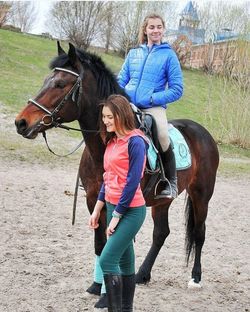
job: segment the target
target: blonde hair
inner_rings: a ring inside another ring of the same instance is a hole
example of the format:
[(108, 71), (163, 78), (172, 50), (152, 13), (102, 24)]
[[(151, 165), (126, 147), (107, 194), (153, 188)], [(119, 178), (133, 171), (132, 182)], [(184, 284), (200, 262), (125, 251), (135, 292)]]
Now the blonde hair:
[(163, 19), (160, 15), (153, 13), (154, 14), (150, 14), (145, 17), (142, 24), (140, 28), (138, 40), (138, 43), (141, 44), (147, 43), (147, 35), (145, 34), (146, 28), (148, 24), (149, 19), (155, 19), (157, 18), (161, 20), (164, 29), (165, 27), (165, 23)]

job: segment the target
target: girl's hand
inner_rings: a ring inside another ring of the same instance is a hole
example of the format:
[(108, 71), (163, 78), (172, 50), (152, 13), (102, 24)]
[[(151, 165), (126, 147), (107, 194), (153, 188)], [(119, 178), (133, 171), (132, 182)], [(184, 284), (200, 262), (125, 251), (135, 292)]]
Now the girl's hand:
[(98, 223), (100, 216), (100, 211), (96, 211), (94, 210), (90, 217), (89, 222), (88, 221), (89, 226), (91, 229), (95, 229), (99, 227), (99, 221)]
[(107, 231), (107, 238), (115, 232), (115, 229), (118, 224), (120, 220), (119, 218), (112, 217), (112, 218), (108, 226)]
[(95, 205), (94, 209), (90, 217), (88, 224), (91, 229), (95, 229), (99, 227), (99, 222), (98, 222), (100, 217), (100, 213), (104, 205), (104, 202), (103, 202), (99, 200), (98, 199)]

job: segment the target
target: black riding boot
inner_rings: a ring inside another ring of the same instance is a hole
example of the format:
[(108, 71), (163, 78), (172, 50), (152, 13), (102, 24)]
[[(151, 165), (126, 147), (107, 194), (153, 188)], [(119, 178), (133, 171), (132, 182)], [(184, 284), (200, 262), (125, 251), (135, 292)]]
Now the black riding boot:
[(108, 311), (111, 312), (122, 312), (122, 279), (121, 275), (110, 274), (106, 274), (105, 273), (104, 278), (106, 289), (108, 300)]
[(107, 294), (105, 293), (106, 294), (101, 294), (100, 298), (99, 299), (95, 304), (94, 307), (97, 308), (101, 309), (106, 308), (108, 307), (108, 303)]
[(133, 275), (122, 276), (123, 287), (122, 296), (122, 312), (132, 312), (133, 310), (133, 302), (135, 290), (135, 274), (131, 274)]
[(168, 198), (173, 199), (177, 197), (178, 195), (177, 179), (176, 170), (176, 165), (174, 153), (172, 149), (171, 145), (170, 145), (167, 151), (162, 153), (161, 157), (164, 169), (165, 175), (168, 181), (164, 182), (165, 184), (165, 188), (160, 194), (155, 197), (157, 198)]

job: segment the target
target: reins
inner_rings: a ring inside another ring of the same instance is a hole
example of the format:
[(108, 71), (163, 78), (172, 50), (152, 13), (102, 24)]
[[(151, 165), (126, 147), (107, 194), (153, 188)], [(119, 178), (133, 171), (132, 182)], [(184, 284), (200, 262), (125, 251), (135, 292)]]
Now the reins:
[(45, 141), (47, 147), (50, 152), (54, 155), (58, 157), (66, 157), (73, 154), (75, 152), (79, 149), (84, 142), (84, 139), (82, 139), (80, 143), (70, 152), (66, 154), (61, 155), (54, 152), (50, 147), (47, 140), (46, 133), (47, 132), (43, 131), (42, 134)]
[[(84, 142), (84, 137), (77, 146), (70, 152), (66, 154), (62, 155), (55, 153), (50, 147), (47, 140), (46, 131), (43, 131), (42, 134), (45, 141), (47, 147), (50, 152), (56, 156), (61, 157), (66, 157), (73, 154), (75, 152), (79, 149)], [(58, 123), (58, 124), (53, 126), (67, 130), (72, 130), (79, 131), (83, 133), (96, 133), (100, 132), (99, 130), (95, 130), (79, 129), (71, 127), (66, 126)]]
[(98, 133), (101, 131), (97, 130), (84, 129), (80, 129), (71, 127), (69, 127), (65, 125), (58, 123), (58, 124), (53, 126), (67, 130), (71, 130), (78, 131), (84, 133)]

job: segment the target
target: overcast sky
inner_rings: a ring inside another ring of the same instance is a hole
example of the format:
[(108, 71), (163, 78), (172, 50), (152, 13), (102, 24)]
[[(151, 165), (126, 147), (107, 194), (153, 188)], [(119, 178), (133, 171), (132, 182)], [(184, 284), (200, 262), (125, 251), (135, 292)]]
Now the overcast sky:
[[(46, 19), (48, 15), (48, 13), (53, 3), (60, 0), (35, 0), (33, 1), (38, 9), (39, 13), (37, 18), (37, 22), (34, 26), (31, 32), (36, 34), (40, 34), (44, 32), (48, 32), (48, 29), (46, 25)], [(189, 0), (177, 0), (175, 1), (179, 3), (180, 12), (183, 9), (188, 1)], [(202, 0), (200, 1), (196, 1), (196, 3), (200, 2), (204, 2)], [(121, 0), (119, 1), (123, 1), (125, 0)], [(151, 0), (147, 0), (149, 1)]]
[[(57, 0), (34, 0), (34, 2), (39, 12), (37, 19), (37, 23), (36, 23), (31, 32), (37, 34), (43, 33), (44, 32), (48, 32), (48, 28), (46, 24), (46, 19), (48, 15), (48, 13), (51, 7), (54, 2), (59, 1)], [(185, 6), (188, 2), (188, 0), (176, 0), (177, 3), (178, 1), (178, 9), (181, 13), (181, 11)], [(223, 2), (232, 3), (237, 3), (248, 2), (245, 0), (226, 0)], [(196, 0), (198, 1), (194, 1), (198, 6), (202, 6), (203, 2), (208, 2), (208, 0)], [(211, 1), (218, 2), (218, 0), (217, 0), (213, 0)]]
[(43, 33), (44, 32), (48, 32), (48, 29), (46, 25), (46, 19), (48, 15), (48, 13), (54, 1), (50, 0), (42, 0), (38, 1), (34, 1), (39, 13), (38, 12), (37, 22), (34, 26), (31, 32), (37, 34)]

